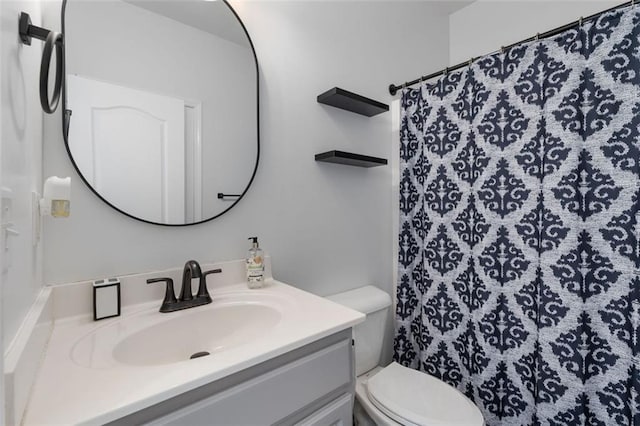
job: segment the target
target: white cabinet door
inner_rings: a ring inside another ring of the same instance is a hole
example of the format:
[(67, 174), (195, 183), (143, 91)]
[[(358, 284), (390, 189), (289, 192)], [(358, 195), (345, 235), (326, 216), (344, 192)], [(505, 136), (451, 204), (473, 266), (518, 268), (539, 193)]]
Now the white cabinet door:
[(83, 175), (94, 189), (113, 205), (134, 216), (161, 223), (183, 223), (185, 215), (185, 143), (184, 104), (183, 100), (71, 75), (67, 77), (68, 108), (72, 110), (72, 116), (68, 139), (73, 158)]

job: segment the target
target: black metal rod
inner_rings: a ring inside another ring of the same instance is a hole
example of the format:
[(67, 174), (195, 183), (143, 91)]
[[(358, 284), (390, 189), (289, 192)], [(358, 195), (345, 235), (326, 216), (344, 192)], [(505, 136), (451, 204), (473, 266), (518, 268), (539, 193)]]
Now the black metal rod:
[(50, 32), (48, 29), (32, 25), (30, 15), (22, 11), (19, 20), (19, 34), (22, 42), (27, 45), (31, 45), (31, 39), (34, 38), (38, 39), (45, 42)]
[(217, 193), (217, 197), (218, 199), (231, 198), (237, 198), (241, 196), (241, 194), (231, 194)]
[[(636, 1), (629, 1), (619, 5), (611, 7), (607, 9), (586, 17), (581, 18), (577, 20), (553, 29), (519, 41), (509, 45), (503, 46), (500, 50), (504, 51), (521, 44), (537, 40), (548, 38), (570, 29), (581, 26), (585, 22), (592, 20), (608, 12), (628, 6), (634, 5)], [(398, 90), (439, 76), (449, 72), (454, 71), (469, 65), (476, 60), (484, 56), (477, 57), (473, 57), (469, 60), (427, 75), (421, 77), (405, 83), (398, 85), (393, 84), (389, 85), (389, 93), (394, 97)], [(490, 55), (499, 51), (499, 50), (494, 51), (483, 56)]]

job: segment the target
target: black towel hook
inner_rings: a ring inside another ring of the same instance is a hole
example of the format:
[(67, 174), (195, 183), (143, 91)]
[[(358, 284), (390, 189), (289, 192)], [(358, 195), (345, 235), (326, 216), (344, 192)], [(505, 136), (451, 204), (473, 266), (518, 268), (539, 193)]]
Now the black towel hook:
[[(32, 25), (29, 13), (21, 12), (19, 23), (19, 33), (21, 41), (27, 45), (31, 45), (32, 38), (36, 38), (45, 42), (41, 62), (39, 91), (40, 89), (40, 102), (43, 109), (46, 113), (51, 114), (57, 109), (59, 102), (62, 89), (64, 67), (63, 46), (64, 41), (63, 34)], [(53, 94), (51, 99), (48, 98), (49, 86), (49, 72), (51, 57), (55, 46), (56, 54), (56, 70)]]

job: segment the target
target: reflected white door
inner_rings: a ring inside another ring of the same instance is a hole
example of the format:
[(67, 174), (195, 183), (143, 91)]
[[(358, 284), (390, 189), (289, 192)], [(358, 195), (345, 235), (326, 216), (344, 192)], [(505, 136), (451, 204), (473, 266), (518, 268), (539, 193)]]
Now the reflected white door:
[(184, 104), (183, 100), (71, 75), (67, 79), (68, 106), (72, 113), (68, 139), (74, 160), (84, 176), (95, 190), (113, 205), (134, 216), (161, 223), (185, 223), (185, 135)]

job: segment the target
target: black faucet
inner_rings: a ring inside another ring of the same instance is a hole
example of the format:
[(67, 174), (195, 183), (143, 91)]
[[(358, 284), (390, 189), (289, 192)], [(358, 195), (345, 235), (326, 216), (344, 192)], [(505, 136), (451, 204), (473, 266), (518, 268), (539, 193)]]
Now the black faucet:
[(180, 296), (179, 301), (191, 301), (193, 298), (192, 292), (191, 283), (192, 278), (201, 278), (202, 274), (200, 266), (196, 260), (190, 260), (185, 263), (183, 271), (182, 283), (182, 287)]
[[(160, 312), (166, 313), (190, 308), (211, 303), (212, 299), (208, 292), (206, 282), (206, 277), (211, 274), (216, 273), (222, 273), (221, 269), (210, 270), (203, 273), (197, 261), (193, 260), (189, 260), (184, 266), (181, 292), (180, 297), (176, 300), (172, 278), (156, 278), (147, 280), (147, 284), (162, 282), (166, 282), (166, 288), (165, 297), (160, 308)], [(194, 298), (191, 289), (191, 282), (194, 277), (200, 279), (198, 292)]]

